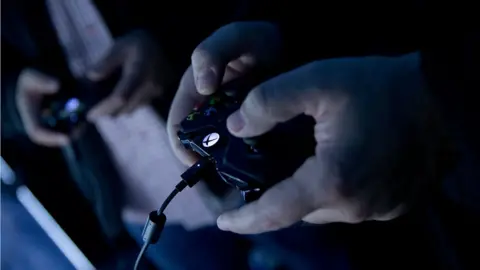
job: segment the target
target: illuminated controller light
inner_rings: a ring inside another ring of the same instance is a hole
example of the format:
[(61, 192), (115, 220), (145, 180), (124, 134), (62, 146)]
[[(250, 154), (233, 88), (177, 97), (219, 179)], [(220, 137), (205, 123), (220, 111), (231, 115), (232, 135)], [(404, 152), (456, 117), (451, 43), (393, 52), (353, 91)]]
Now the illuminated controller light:
[(68, 112), (70, 113), (78, 110), (80, 106), (80, 101), (76, 98), (70, 98), (66, 103), (64, 109)]
[(203, 143), (202, 143), (204, 147), (210, 147), (214, 145), (219, 141), (220, 137), (221, 136), (217, 133), (210, 133), (203, 139)]

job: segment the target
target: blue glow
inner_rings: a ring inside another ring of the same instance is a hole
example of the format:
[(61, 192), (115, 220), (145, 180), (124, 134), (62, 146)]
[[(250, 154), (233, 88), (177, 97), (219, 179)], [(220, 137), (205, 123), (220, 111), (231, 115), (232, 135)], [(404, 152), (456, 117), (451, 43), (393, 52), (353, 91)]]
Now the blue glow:
[(64, 109), (68, 112), (70, 113), (78, 110), (80, 106), (80, 101), (76, 98), (70, 98), (66, 103)]

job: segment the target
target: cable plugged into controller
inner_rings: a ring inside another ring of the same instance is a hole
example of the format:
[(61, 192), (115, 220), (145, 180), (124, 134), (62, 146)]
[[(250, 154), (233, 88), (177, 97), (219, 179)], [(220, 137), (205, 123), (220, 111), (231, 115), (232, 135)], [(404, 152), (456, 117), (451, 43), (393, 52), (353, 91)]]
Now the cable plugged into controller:
[(138, 269), (141, 260), (149, 245), (157, 243), (159, 239), (167, 219), (164, 213), (165, 209), (177, 194), (184, 190), (187, 186), (191, 188), (201, 180), (206, 178), (215, 170), (214, 161), (207, 157), (201, 159), (184, 172), (181, 176), (182, 180), (175, 186), (175, 188), (165, 200), (159, 209), (150, 213), (142, 232), (142, 238), (144, 243), (142, 247), (135, 263), (134, 270)]

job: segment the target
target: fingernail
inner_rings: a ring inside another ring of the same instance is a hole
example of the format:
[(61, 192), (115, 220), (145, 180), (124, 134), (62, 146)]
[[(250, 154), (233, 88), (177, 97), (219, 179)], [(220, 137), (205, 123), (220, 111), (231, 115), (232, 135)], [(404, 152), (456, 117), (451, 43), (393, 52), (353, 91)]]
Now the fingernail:
[(237, 110), (237, 111), (230, 115), (227, 120), (227, 126), (230, 131), (235, 133), (239, 132), (244, 128), (245, 124), (245, 120), (239, 110)]
[(225, 217), (222, 215), (217, 218), (217, 227), (221, 230), (225, 231), (229, 231), (228, 226), (227, 227), (228, 223), (229, 222), (227, 222)]
[(197, 84), (198, 92), (205, 95), (211, 94), (214, 92), (214, 88), (216, 83), (216, 76), (213, 70), (209, 68), (203, 72), (198, 74), (197, 79)]

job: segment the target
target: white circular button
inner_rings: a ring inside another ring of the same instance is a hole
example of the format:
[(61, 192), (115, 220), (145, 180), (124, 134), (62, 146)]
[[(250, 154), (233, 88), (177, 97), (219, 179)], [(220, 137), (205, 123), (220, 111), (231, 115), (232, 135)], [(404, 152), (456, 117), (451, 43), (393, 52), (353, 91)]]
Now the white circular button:
[(203, 142), (203, 146), (208, 148), (214, 145), (219, 141), (220, 137), (220, 135), (219, 134), (214, 132), (209, 134), (205, 137), (204, 136)]

